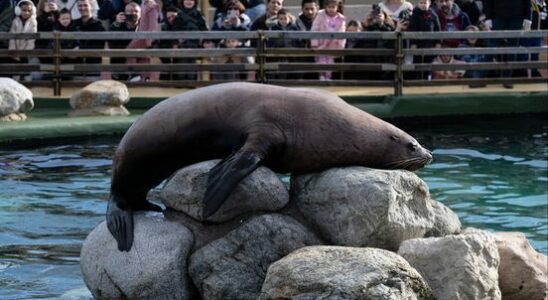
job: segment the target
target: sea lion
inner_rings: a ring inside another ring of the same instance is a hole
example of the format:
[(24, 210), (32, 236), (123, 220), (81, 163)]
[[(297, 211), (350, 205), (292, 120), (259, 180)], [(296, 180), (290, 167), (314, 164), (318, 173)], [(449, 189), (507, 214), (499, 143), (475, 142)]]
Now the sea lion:
[(133, 221), (132, 212), (138, 210), (162, 210), (146, 200), (147, 192), (182, 167), (198, 162), (212, 159), (223, 158), (221, 162), (210, 171), (203, 203), (203, 220), (213, 214), (241, 180), (262, 164), (279, 173), (296, 173), (320, 171), (331, 167), (357, 165), (377, 168), (417, 170), (432, 160), (432, 153), (424, 148), (410, 135), (390, 124), (348, 104), (338, 97), (328, 92), (316, 89), (292, 88), (250, 83), (225, 83), (197, 89), (169, 98), (157, 104), (135, 121), (123, 137), (114, 155), (111, 189), (106, 218), (108, 228), (117, 241), (119, 251), (130, 251), (133, 240)]

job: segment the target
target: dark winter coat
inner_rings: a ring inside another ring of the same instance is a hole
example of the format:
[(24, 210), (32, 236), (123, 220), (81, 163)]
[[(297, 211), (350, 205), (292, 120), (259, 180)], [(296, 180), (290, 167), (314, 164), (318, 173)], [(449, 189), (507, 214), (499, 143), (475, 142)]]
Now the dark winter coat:
[(531, 20), (531, 0), (483, 0), (484, 12), (487, 19), (501, 19), (501, 20), (526, 19)]

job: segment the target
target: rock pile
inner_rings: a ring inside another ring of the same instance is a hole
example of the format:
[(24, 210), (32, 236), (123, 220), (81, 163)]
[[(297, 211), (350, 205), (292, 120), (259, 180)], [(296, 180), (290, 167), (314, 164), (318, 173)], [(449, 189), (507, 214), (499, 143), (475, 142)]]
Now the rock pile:
[(123, 106), (131, 99), (126, 85), (120, 82), (112, 80), (98, 80), (86, 86), (72, 95), (69, 102), (72, 109), (69, 113), (69, 116), (94, 116), (98, 115), (113, 116), (126, 116), (130, 114), (128, 110)]
[(26, 113), (34, 108), (33, 94), (29, 89), (11, 78), (0, 78), (0, 121), (22, 121), (27, 119)]
[(201, 219), (201, 202), (207, 180), (207, 173), (218, 161), (207, 161), (181, 169), (167, 182), (159, 197), (168, 208), (164, 215), (136, 214), (134, 245), (128, 253), (119, 251), (104, 222), (91, 232), (82, 248), (81, 265), (86, 285), (97, 299), (429, 299), (500, 299), (507, 296), (513, 299), (546, 299), (546, 257), (533, 250), (523, 235), (495, 234), (475, 229), (462, 230), (457, 215), (442, 204), (431, 199), (426, 184), (412, 172), (377, 170), (361, 167), (334, 168), (320, 173), (292, 176), (289, 191), (275, 174), (263, 166), (247, 177), (214, 215), (205, 221)]

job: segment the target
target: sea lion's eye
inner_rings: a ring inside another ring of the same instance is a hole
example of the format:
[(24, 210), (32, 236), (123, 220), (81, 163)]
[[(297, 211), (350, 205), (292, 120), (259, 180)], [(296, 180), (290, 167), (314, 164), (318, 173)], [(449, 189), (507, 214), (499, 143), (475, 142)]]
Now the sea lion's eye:
[(392, 135), (391, 138), (392, 140), (397, 141), (399, 140), (399, 137), (395, 135)]
[(417, 144), (413, 143), (409, 143), (407, 146), (409, 150), (416, 151), (418, 148)]

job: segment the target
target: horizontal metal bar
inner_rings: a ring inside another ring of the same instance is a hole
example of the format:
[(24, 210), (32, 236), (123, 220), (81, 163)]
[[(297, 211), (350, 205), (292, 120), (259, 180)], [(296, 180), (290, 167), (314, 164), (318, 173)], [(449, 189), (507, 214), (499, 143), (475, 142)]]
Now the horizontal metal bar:
[(415, 55), (454, 55), (477, 54), (522, 54), (539, 53), (548, 52), (548, 46), (542, 46), (540, 47), (514, 47), (492, 48), (481, 48), (477, 47), (473, 48), (447, 48), (415, 49), (404, 49), (404, 54)]
[(90, 49), (68, 50), (59, 51), (63, 57), (145, 57), (220, 57), (230, 55), (241, 57), (242, 56), (254, 56), (257, 51), (253, 48), (246, 48), (228, 49), (224, 48), (206, 49), (187, 49), (183, 48), (179, 49)]
[(541, 62), (495, 62), (491, 63), (477, 63), (455, 64), (416, 64), (402, 65), (402, 71), (428, 71), (451, 70), (499, 70), (518, 69), (541, 68), (546, 67), (546, 64)]
[(518, 31), (484, 31), (476, 32), (466, 31), (444, 32), (404, 32), (400, 33), (392, 32), (321, 32), (299, 31), (175, 31), (153, 32), (117, 32), (113, 31), (97, 32), (50, 32), (28, 33), (12, 33), (0, 32), (0, 40), (7, 39), (52, 39), (57, 36), (62, 39), (68, 39), (77, 40), (82, 39), (101, 40), (124, 39), (122, 40), (141, 39), (223, 39), (227, 38), (246, 39), (256, 39), (262, 35), (268, 38), (311, 39), (323, 39), (327, 38), (344, 39), (350, 38), (365, 39), (370, 39), (395, 40), (398, 34), (402, 34), (403, 39), (425, 40), (434, 39), (459, 39), (474, 38), (489, 39), (512, 38), (540, 38), (548, 36), (548, 30)]

